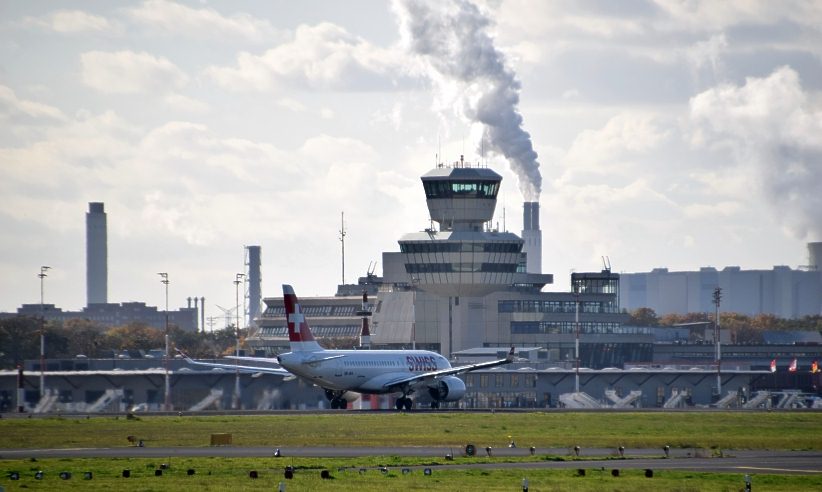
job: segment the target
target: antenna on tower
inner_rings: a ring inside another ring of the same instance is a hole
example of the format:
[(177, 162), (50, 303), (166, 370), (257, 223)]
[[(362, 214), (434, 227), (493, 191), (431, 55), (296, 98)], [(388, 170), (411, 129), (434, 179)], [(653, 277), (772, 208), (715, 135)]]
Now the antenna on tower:
[(341, 247), (342, 265), (342, 284), (345, 285), (345, 237), (346, 235), (344, 217), (344, 210), (341, 214), (341, 228), (339, 232), (340, 234)]

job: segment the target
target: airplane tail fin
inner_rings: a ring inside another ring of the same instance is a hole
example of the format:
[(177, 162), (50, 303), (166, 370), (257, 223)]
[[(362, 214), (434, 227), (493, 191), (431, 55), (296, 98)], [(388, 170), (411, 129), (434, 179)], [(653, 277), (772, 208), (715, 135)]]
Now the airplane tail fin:
[(291, 285), (283, 284), (283, 296), (287, 322), (290, 345), (292, 352), (316, 351), (323, 350), (316, 341), (313, 336), (307, 321), (303, 314), (296, 295)]

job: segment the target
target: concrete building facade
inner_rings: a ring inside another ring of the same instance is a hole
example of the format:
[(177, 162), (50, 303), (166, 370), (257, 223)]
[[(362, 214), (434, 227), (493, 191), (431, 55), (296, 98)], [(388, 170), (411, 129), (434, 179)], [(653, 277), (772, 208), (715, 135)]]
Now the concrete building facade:
[(620, 306), (629, 310), (646, 307), (652, 309), (658, 314), (683, 314), (691, 312), (713, 312), (713, 292), (716, 287), (722, 288), (721, 311), (753, 315), (764, 313), (771, 314), (781, 318), (795, 318), (822, 314), (822, 271), (812, 266), (805, 269), (792, 269), (786, 266), (777, 266), (770, 270), (744, 270), (738, 267), (727, 267), (721, 270), (706, 266), (697, 271), (672, 272), (665, 268), (659, 268), (647, 273), (622, 273), (620, 277)]
[[(126, 303), (102, 303), (92, 304), (79, 311), (64, 311), (52, 304), (44, 304), (42, 311), (40, 304), (25, 304), (18, 308), (17, 313), (1, 313), (2, 317), (24, 316), (37, 317), (43, 316), (46, 321), (62, 322), (73, 319), (85, 319), (96, 323), (104, 327), (122, 326), (132, 323), (144, 323), (149, 326), (159, 329), (165, 329), (165, 311), (141, 302), (128, 302)], [(170, 310), (168, 314), (169, 324), (185, 331), (196, 331), (198, 326), (198, 308), (182, 307), (175, 311)]]

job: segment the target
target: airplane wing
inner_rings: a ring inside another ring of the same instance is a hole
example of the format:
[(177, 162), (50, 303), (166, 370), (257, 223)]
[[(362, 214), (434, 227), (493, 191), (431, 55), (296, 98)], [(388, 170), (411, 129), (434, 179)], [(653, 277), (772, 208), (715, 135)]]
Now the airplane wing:
[(196, 361), (187, 356), (182, 350), (174, 348), (185, 360), (188, 364), (193, 365), (215, 368), (220, 368), (230, 370), (239, 370), (240, 372), (251, 373), (261, 373), (277, 375), (287, 377), (295, 376), (283, 368), (270, 367), (250, 366), (234, 364), (211, 363)]
[(345, 357), (345, 355), (332, 355), (334, 356), (318, 357), (310, 357), (302, 361), (303, 364), (307, 364), (314, 365), (324, 362), (341, 358)]
[(241, 361), (256, 362), (270, 363), (271, 364), (279, 365), (276, 359), (271, 357), (259, 357), (241, 356), (237, 356), (227, 355), (222, 357), (224, 358)]
[(428, 379), (436, 379), (445, 376), (482, 369), (494, 367), (510, 363), (513, 361), (515, 348), (512, 346), (509, 352), (505, 359), (501, 359), (493, 361), (484, 362), (455, 367), (422, 373), (406, 377), (388, 381), (384, 385), (385, 389), (400, 386), (422, 381)]

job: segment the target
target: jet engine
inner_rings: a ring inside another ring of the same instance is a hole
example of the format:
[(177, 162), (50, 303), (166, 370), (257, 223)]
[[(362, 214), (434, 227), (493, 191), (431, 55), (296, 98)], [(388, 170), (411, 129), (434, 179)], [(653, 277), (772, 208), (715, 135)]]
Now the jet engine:
[(350, 391), (346, 391), (340, 394), (331, 390), (326, 389), (325, 392), (326, 397), (329, 401), (337, 397), (341, 398), (349, 402), (353, 402), (362, 397), (361, 393)]
[(466, 391), (465, 383), (459, 378), (454, 376), (446, 376), (435, 382), (435, 385), (428, 387), (429, 395), (436, 401), (456, 401), (462, 398)]

